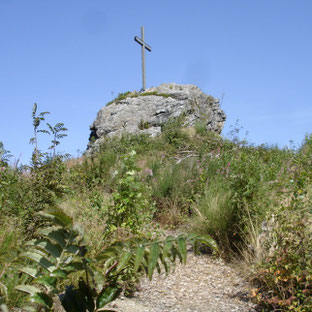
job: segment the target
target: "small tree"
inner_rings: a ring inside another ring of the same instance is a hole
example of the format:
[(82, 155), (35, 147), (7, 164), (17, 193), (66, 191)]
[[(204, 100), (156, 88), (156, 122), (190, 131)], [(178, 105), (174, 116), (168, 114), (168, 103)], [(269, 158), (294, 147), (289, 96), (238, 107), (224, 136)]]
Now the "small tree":
[(47, 114), (49, 114), (49, 112), (42, 112), (37, 115), (37, 103), (34, 103), (32, 113), (33, 125), (34, 135), (35, 136), (30, 139), (30, 143), (35, 145), (35, 147), (32, 158), (33, 158), (33, 162), (35, 167), (37, 166), (39, 159), (38, 140), (38, 136), (37, 136), (39, 132), (44, 133), (50, 133), (46, 130), (39, 130), (40, 123), (45, 120), (45, 117), (43, 117)]
[(64, 124), (62, 123), (58, 123), (53, 127), (52, 128), (51, 124), (47, 123), (47, 127), (48, 126), (50, 130), (49, 135), (51, 132), (53, 136), (53, 140), (51, 141), (52, 145), (48, 148), (53, 150), (53, 158), (55, 157), (56, 153), (56, 146), (60, 144), (60, 142), (59, 140), (68, 135), (64, 133), (61, 132), (66, 132), (68, 129), (64, 127)]

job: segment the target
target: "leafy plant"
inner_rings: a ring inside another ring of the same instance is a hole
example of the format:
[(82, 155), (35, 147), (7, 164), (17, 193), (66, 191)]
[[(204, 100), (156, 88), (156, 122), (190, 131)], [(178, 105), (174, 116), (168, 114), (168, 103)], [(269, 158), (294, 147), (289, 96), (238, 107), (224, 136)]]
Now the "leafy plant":
[(107, 210), (107, 231), (113, 231), (120, 227), (129, 229), (133, 232), (137, 232), (141, 228), (143, 224), (153, 213), (152, 209), (153, 205), (150, 198), (148, 188), (143, 183), (139, 181), (138, 172), (140, 169), (136, 166), (135, 161), (136, 152), (132, 151), (127, 155), (122, 158), (120, 172), (115, 172), (115, 177), (117, 180), (117, 187), (115, 191), (112, 195), (112, 204)]
[(148, 121), (140, 120), (140, 122), (138, 126), (139, 129), (141, 130), (148, 129), (150, 127), (150, 123)]
[(264, 259), (256, 267), (256, 273), (254, 273), (254, 279), (256, 287), (255, 294), (257, 300), (266, 310), (277, 309), (281, 309), (285, 311), (307, 312), (312, 310), (312, 226), (312, 201), (311, 184), (312, 180), (311, 159), (311, 151), (309, 151), (309, 140), (307, 137), (305, 142), (299, 153), (295, 155), (293, 162), (296, 166), (292, 166), (288, 175), (288, 179), (282, 184), (283, 190), (279, 195), (282, 199), (282, 204), (274, 209), (267, 221), (267, 229), (264, 236)]
[(34, 135), (35, 136), (30, 139), (30, 143), (35, 145), (34, 151), (33, 154), (33, 162), (34, 166), (37, 166), (39, 161), (40, 156), (41, 156), (39, 151), (38, 148), (38, 133), (47, 133), (48, 135), (48, 131), (43, 129), (39, 129), (41, 122), (45, 120), (45, 115), (50, 113), (46, 111), (47, 112), (42, 112), (37, 114), (37, 103), (34, 103), (32, 113)]
[(67, 130), (67, 128), (65, 128), (63, 123), (58, 123), (54, 126), (51, 126), (48, 122), (47, 125), (51, 132), (53, 136), (53, 140), (51, 141), (52, 145), (48, 148), (53, 150), (53, 158), (55, 157), (56, 153), (56, 146), (60, 144), (60, 142), (59, 140), (67, 136), (67, 134), (61, 132), (66, 132)]
[(183, 124), (185, 119), (185, 115), (181, 114), (178, 118), (173, 118), (166, 123), (166, 124), (162, 126), (162, 135), (164, 140), (172, 146), (176, 148), (179, 148), (184, 146), (187, 141), (188, 137), (186, 133), (182, 131)]
[[(21, 272), (31, 277), (31, 283), (17, 286), (16, 289), (27, 294), (28, 301), (32, 304), (28, 305), (28, 311), (35, 311), (34, 304), (39, 310), (50, 311), (54, 306), (53, 296), (58, 295), (65, 310), (69, 312), (88, 311), (106, 311), (105, 306), (119, 296), (121, 289), (118, 278), (130, 266), (135, 274), (144, 271), (151, 280), (155, 269), (161, 271), (161, 264), (168, 273), (169, 265), (174, 264), (177, 258), (184, 264), (186, 260), (187, 250), (187, 242), (193, 243), (195, 250), (201, 242), (217, 251), (216, 243), (208, 237), (204, 238), (194, 235), (186, 236), (181, 234), (178, 238), (169, 237), (164, 241), (150, 241), (144, 238), (136, 238), (123, 242), (117, 242), (101, 251), (95, 260), (88, 258), (88, 247), (85, 243), (82, 230), (78, 225), (74, 224), (72, 219), (58, 209), (47, 213), (40, 212), (40, 216), (47, 221), (46, 226), (36, 231), (37, 238), (25, 243), (26, 251), (21, 254), (21, 258), (32, 264), (20, 268)], [(64, 289), (63, 285), (69, 282), (72, 275), (80, 277), (76, 287), (72, 284)]]
[(265, 243), (267, 247), (264, 261), (258, 266), (258, 270), (254, 277), (254, 281), (257, 286), (256, 293), (257, 299), (260, 304), (268, 309), (283, 309), (286, 311), (302, 311), (307, 312), (312, 310), (312, 264), (311, 260), (312, 256), (312, 233), (311, 229), (312, 219), (312, 215), (307, 211), (297, 212), (285, 210), (278, 215), (275, 221)]

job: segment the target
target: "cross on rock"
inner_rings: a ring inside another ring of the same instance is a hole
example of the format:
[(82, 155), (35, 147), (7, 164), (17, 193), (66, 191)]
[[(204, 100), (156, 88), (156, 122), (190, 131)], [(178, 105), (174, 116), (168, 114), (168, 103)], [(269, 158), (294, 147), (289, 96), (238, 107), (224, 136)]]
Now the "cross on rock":
[(146, 88), (145, 75), (145, 49), (146, 49), (151, 52), (152, 51), (151, 47), (144, 42), (144, 28), (142, 25), (141, 30), (141, 38), (140, 38), (136, 36), (135, 35), (134, 40), (140, 44), (141, 45), (142, 63), (142, 90), (143, 92)]

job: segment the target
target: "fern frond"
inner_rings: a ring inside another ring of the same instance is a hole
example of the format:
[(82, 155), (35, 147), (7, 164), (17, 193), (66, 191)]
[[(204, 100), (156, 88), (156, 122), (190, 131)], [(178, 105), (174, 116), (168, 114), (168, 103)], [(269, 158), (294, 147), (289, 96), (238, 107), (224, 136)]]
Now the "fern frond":
[(119, 274), (125, 267), (132, 267), (134, 272), (145, 271), (150, 280), (154, 273), (155, 267), (159, 272), (161, 269), (160, 263), (167, 274), (170, 269), (170, 265), (174, 267), (177, 257), (179, 262), (185, 264), (187, 256), (187, 243), (191, 244), (194, 248), (199, 244), (204, 244), (216, 252), (217, 250), (217, 246), (214, 240), (209, 237), (205, 237), (194, 235), (180, 235), (176, 238), (169, 236), (164, 240), (152, 241), (145, 239), (132, 239), (125, 242), (119, 242), (103, 250), (96, 258), (98, 267), (103, 267), (106, 271), (114, 262), (118, 263), (115, 270), (111, 270), (111, 274)]

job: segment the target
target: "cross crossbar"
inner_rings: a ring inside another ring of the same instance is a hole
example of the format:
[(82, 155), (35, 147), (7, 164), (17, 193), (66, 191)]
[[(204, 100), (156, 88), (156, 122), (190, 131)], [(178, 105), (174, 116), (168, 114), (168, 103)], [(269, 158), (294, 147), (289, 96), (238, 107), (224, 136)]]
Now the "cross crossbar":
[(138, 36), (135, 36), (134, 38), (136, 42), (137, 42), (141, 45), (143, 46), (144, 44), (144, 46), (147, 50), (151, 52), (152, 50), (150, 46), (142, 41)]
[(134, 40), (141, 45), (142, 64), (142, 91), (144, 91), (146, 87), (145, 76), (145, 49), (147, 49), (150, 53), (152, 50), (152, 49), (149, 45), (144, 42), (144, 28), (142, 25), (141, 30), (141, 38), (140, 38), (137, 36), (134, 37)]

